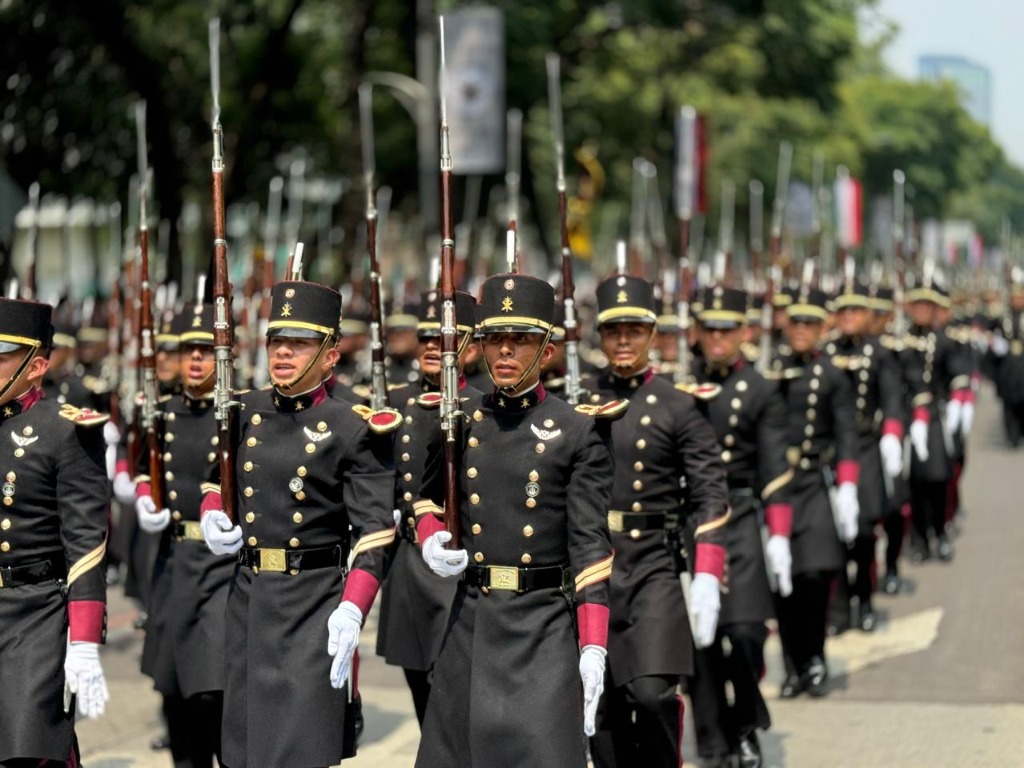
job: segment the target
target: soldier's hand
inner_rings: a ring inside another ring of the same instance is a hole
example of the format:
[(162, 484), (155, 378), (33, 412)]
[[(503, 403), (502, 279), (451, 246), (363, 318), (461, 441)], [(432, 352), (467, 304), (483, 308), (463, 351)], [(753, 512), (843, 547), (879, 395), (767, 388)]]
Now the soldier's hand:
[(130, 504), (134, 502), (136, 494), (136, 486), (126, 471), (120, 471), (115, 474), (113, 480), (113, 491), (115, 499), (123, 504)]
[(991, 345), (991, 349), (994, 355), (998, 357), (1005, 357), (1009, 351), (1010, 345), (1007, 339), (1000, 335), (996, 335), (992, 337)]
[(859, 511), (859, 503), (857, 485), (851, 482), (846, 482), (839, 485), (836, 494), (836, 502), (839, 519), (839, 528), (840, 538), (846, 543), (852, 542), (856, 537), (858, 531)]
[(902, 446), (899, 439), (896, 435), (889, 433), (882, 436), (880, 440), (880, 451), (885, 471), (889, 476), (894, 478), (899, 476), (903, 470), (903, 453)]
[(718, 578), (711, 574), (700, 572), (693, 577), (690, 590), (691, 610), (694, 622), (692, 630), (694, 642), (698, 649), (709, 647), (714, 641), (716, 634), (718, 617), (720, 610), (720, 586)]
[(147, 533), (157, 533), (163, 531), (169, 524), (171, 517), (169, 509), (158, 510), (151, 496), (145, 495), (137, 498), (135, 502), (135, 508), (140, 528)]
[(468, 565), (468, 554), (465, 549), (455, 550), (445, 549), (444, 545), (451, 540), (451, 533), (447, 531), (438, 531), (425, 540), (422, 547), (422, 558), (435, 574), (444, 577), (450, 577), (460, 575)]
[(771, 535), (764, 546), (770, 570), (775, 574), (779, 593), (781, 597), (788, 597), (792, 592), (792, 578), (791, 573), (792, 561), (790, 541), (787, 536), (777, 535)]
[(103, 714), (109, 696), (101, 664), (99, 659), (98, 644), (90, 642), (74, 641), (69, 644), (64, 665), (65, 675), (65, 703), (69, 701), (71, 695), (77, 695), (77, 705), (80, 715), (90, 718), (96, 718)]
[(951, 435), (955, 434), (960, 428), (962, 419), (963, 403), (955, 399), (949, 401), (946, 406), (945, 423), (944, 425), (947, 433)]
[(242, 547), (242, 532), (240, 526), (234, 525), (225, 513), (221, 510), (210, 510), (203, 514), (201, 521), (201, 529), (208, 547), (214, 554), (221, 555), (233, 554)]
[(963, 435), (965, 437), (969, 434), (973, 425), (974, 415), (975, 412), (973, 403), (969, 401), (963, 404), (960, 427)]
[(914, 451), (917, 457), (920, 462), (927, 462), (929, 457), (928, 440), (928, 436), (929, 426), (928, 422), (922, 419), (916, 419), (910, 424), (909, 432)]
[(339, 689), (344, 685), (350, 674), (354, 654), (358, 646), (359, 635), (363, 619), (362, 611), (351, 601), (343, 601), (331, 614), (327, 621), (328, 635), (328, 653), (334, 657), (330, 672), (330, 680), (332, 687)]
[(600, 646), (591, 644), (586, 646), (582, 649), (579, 666), (584, 695), (584, 732), (587, 737), (594, 736), (596, 728), (595, 722), (598, 704), (604, 688), (604, 681), (607, 650)]

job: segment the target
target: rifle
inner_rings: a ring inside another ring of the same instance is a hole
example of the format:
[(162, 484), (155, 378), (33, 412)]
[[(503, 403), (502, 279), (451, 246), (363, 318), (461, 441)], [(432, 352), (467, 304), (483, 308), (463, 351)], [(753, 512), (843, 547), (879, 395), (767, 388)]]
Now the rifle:
[(714, 278), (716, 283), (725, 284), (731, 275), (732, 271), (732, 256), (734, 237), (735, 205), (735, 184), (730, 178), (722, 179), (722, 190), (719, 232), (719, 246)]
[(145, 436), (152, 499), (158, 511), (163, 508), (164, 490), (163, 486), (164, 478), (163, 462), (157, 426), (158, 389), (156, 375), (156, 357), (154, 339), (153, 298), (149, 277), (147, 202), (149, 175), (146, 138), (146, 102), (137, 102), (135, 112), (137, 128), (139, 176), (139, 214), (138, 237), (140, 259), (139, 278), (140, 317), (139, 322), (139, 356), (142, 373), (140, 427)]
[(240, 404), (235, 400), (232, 380), (234, 331), (231, 312), (232, 287), (229, 281), (225, 229), (225, 207), (223, 189), (224, 158), (223, 153), (223, 135), (220, 119), (219, 90), (220, 83), (219, 54), (220, 31), (218, 18), (213, 18), (209, 25), (209, 36), (212, 106), (212, 192), (214, 237), (213, 262), (214, 345), (216, 378), (214, 389), (214, 406), (218, 429), (221, 498), (224, 512), (232, 521), (236, 521), (234, 424)]
[(648, 211), (648, 202), (647, 197), (650, 171), (648, 169), (652, 164), (643, 157), (635, 157), (632, 163), (632, 184), (630, 225), (629, 258), (628, 268), (631, 274), (643, 275), (647, 259), (647, 248), (646, 227)]
[(749, 182), (749, 244), (752, 292), (759, 289), (758, 282), (761, 278), (761, 259), (763, 248), (763, 185), (761, 181), (754, 179)]
[(564, 136), (560, 84), (560, 60), (557, 53), (549, 53), (546, 58), (548, 81), (549, 109), (556, 162), (556, 185), (558, 197), (560, 230), (561, 257), (562, 297), (564, 308), (564, 315), (566, 362), (565, 392), (567, 401), (573, 405), (579, 404), (582, 395), (579, 350), (579, 331), (575, 303), (575, 290), (573, 270), (573, 257), (570, 245), (567, 218), (567, 197), (564, 167)]
[(506, 189), (509, 221), (506, 236), (506, 254), (507, 268), (509, 272), (518, 272), (520, 268), (517, 229), (519, 213), (520, 169), (520, 157), (522, 114), (520, 110), (512, 109), (507, 112), (507, 150)]
[(24, 288), (25, 299), (35, 300), (37, 296), (37, 263), (39, 254), (38, 243), (38, 238), (40, 211), (40, 186), (38, 182), (33, 182), (29, 188), (28, 195), (29, 199), (28, 204), (32, 212), (32, 218), (28, 233), (28, 241), (27, 245), (29, 260)]
[(906, 330), (904, 309), (905, 275), (906, 267), (903, 253), (904, 239), (903, 219), (904, 209), (905, 174), (898, 169), (893, 172), (894, 187), (893, 192), (893, 265), (895, 274), (894, 297), (894, 332), (899, 338)]
[(770, 365), (772, 336), (774, 331), (774, 318), (773, 295), (777, 285), (780, 281), (779, 267), (782, 245), (782, 232), (789, 181), (789, 175), (792, 157), (792, 145), (786, 141), (780, 142), (775, 194), (771, 227), (768, 267), (766, 273), (766, 283), (762, 316), (761, 348), (756, 367), (759, 373), (766, 374)]
[(441, 426), (444, 433), (444, 462), (445, 468), (444, 523), (451, 536), (448, 546), (454, 549), (460, 548), (460, 517), (458, 487), (460, 431), (462, 416), (458, 388), (458, 348), (454, 272), (455, 247), (451, 188), (453, 165), (450, 150), (445, 91), (446, 83), (446, 70), (444, 20), (443, 14), (439, 18), (440, 38), (440, 112), (441, 238), (440, 273), (442, 311), (441, 332), (441, 399), (440, 410)]
[(676, 384), (687, 383), (691, 377), (690, 347), (688, 341), (689, 317), (689, 293), (691, 289), (690, 229), (693, 212), (693, 191), (696, 178), (696, 130), (697, 112), (691, 105), (681, 107), (677, 123), (676, 202), (676, 211), (679, 227), (679, 238), (677, 312), (678, 322), (677, 351), (678, 365), (674, 377)]

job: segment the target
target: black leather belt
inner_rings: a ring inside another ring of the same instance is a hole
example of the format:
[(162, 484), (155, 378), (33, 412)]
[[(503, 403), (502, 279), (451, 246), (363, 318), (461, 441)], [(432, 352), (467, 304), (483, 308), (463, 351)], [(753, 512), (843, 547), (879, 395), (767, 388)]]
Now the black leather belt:
[(615, 532), (655, 530), (673, 529), (678, 526), (679, 520), (678, 515), (674, 513), (658, 512), (646, 512), (636, 513), (611, 510), (608, 514), (608, 524), (609, 530)]
[(418, 544), (418, 536), (415, 524), (411, 524), (408, 522), (408, 518), (403, 516), (397, 527), (397, 535), (413, 544)]
[(238, 553), (238, 564), (251, 568), (256, 574), (261, 570), (271, 572), (285, 572), (296, 573), (300, 571), (332, 567), (340, 568), (346, 565), (342, 545), (337, 545), (333, 547), (297, 549), (257, 548), (243, 547)]
[(22, 565), (0, 565), (0, 589), (10, 588), (41, 583), (46, 581), (64, 579), (67, 575), (67, 566), (63, 553), (52, 553), (42, 560)]
[(477, 587), (486, 593), (490, 589), (507, 591), (526, 592), (538, 589), (569, 589), (573, 583), (567, 567), (558, 566), (529, 568), (520, 568), (512, 566), (489, 566), (469, 565), (463, 575), (463, 580), (467, 585)]

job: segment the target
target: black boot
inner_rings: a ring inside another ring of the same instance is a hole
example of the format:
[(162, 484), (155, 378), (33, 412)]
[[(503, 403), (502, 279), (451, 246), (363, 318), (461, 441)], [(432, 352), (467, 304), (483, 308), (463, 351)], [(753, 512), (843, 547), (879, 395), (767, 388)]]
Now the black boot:
[(944, 535), (939, 537), (938, 546), (938, 555), (941, 561), (946, 562), (952, 561), (954, 556), (954, 549), (952, 544), (947, 537)]
[(866, 601), (859, 606), (858, 627), (864, 632), (873, 632), (877, 625), (877, 617), (870, 603)]
[(762, 756), (756, 731), (753, 731), (740, 737), (738, 748), (739, 764), (740, 768), (761, 768), (762, 764)]
[(784, 699), (790, 699), (796, 697), (805, 690), (804, 682), (799, 674), (791, 672), (787, 675), (780, 688), (780, 697)]
[(828, 683), (828, 671), (825, 662), (820, 657), (814, 656), (802, 676), (802, 681), (809, 694), (814, 697), (820, 697), (825, 696), (829, 692)]
[(884, 577), (883, 586), (883, 591), (889, 595), (895, 595), (899, 593), (902, 585), (900, 577), (893, 571), (888, 571)]

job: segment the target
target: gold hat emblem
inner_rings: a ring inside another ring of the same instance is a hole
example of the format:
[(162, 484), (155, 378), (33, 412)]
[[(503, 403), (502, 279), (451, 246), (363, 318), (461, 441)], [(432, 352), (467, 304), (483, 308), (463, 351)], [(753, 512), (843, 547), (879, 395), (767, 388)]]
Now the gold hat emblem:
[(202, 321), (201, 315), (197, 314), (194, 318), (192, 322), (192, 327), (195, 328), (201, 327)]
[(432, 319), (436, 318), (436, 309), (435, 305), (431, 304), (428, 308), (427, 313), (427, 318)]
[(620, 290), (617, 295), (617, 303), (626, 303), (628, 300), (628, 295), (626, 290)]
[(510, 278), (504, 282), (504, 286), (506, 290), (511, 290), (515, 287), (514, 279)]
[(292, 305), (289, 303), (285, 303), (281, 309), (281, 317), (291, 317)]
[(292, 288), (288, 288), (285, 292), (285, 296), (286, 298), (290, 298), (294, 297), (296, 291)]
[(513, 308), (513, 302), (510, 296), (505, 296), (502, 302), (502, 312), (511, 312)]

